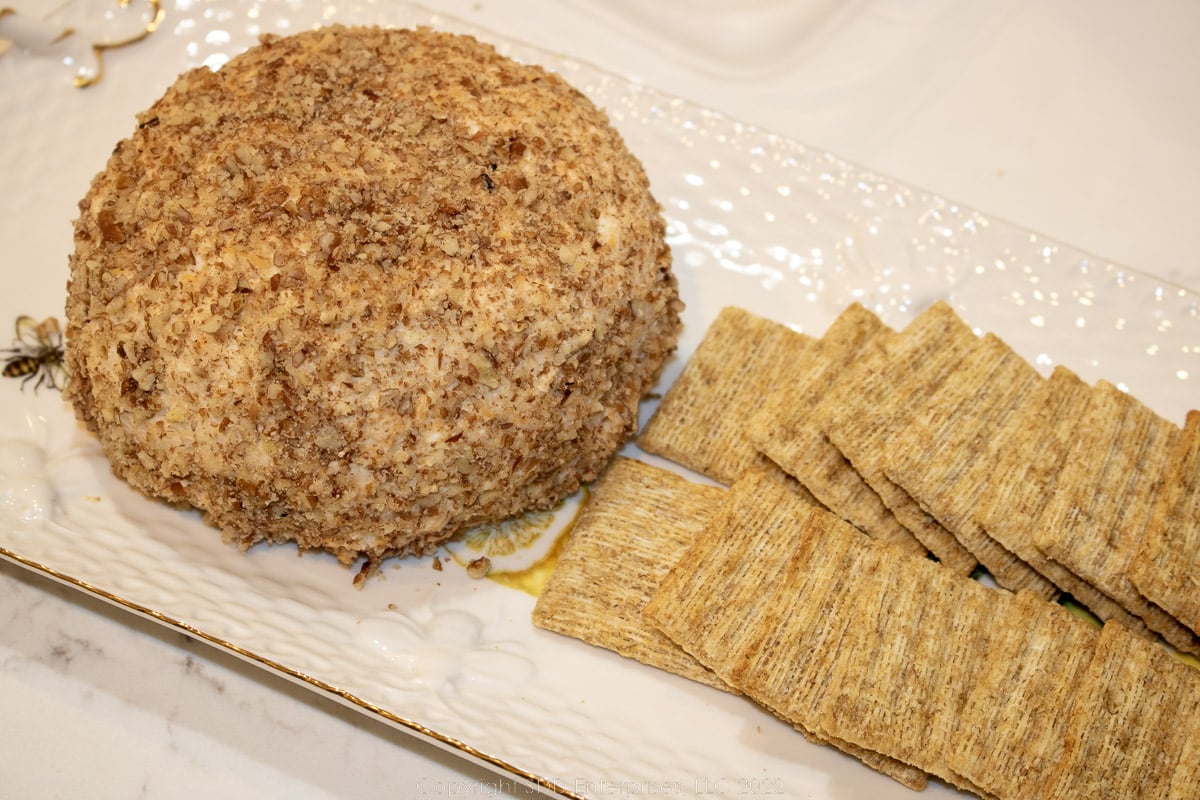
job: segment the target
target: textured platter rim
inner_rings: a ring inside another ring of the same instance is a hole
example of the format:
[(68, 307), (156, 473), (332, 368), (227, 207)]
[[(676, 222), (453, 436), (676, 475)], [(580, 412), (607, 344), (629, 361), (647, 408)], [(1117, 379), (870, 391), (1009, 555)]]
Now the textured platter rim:
[(371, 715), (408, 734), (472, 761), (521, 781), (530, 788), (575, 800), (583, 797), (502, 759), (479, 750), (468, 743), (447, 735), (359, 697), (352, 691), (338, 687), (209, 633), (198, 627), (161, 612), (126, 599), (117, 594), (31, 559), (26, 558), (0, 544), (0, 557), (8, 562), (106, 603), (121, 610), (179, 632), (225, 652), (257, 667), (335, 700), (362, 713)]

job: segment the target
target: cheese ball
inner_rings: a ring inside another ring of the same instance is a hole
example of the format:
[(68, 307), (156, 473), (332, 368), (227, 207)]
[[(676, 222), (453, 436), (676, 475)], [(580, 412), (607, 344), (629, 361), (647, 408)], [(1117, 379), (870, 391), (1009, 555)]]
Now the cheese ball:
[(639, 404), (675, 347), (681, 309), (662, 217), (644, 170), (601, 111), (556, 74), (506, 58), (473, 38), (433, 31), (332, 26), (287, 37), (268, 37), (221, 68), (187, 71), (138, 121), (79, 204), (66, 307), (67, 398), (107, 455), (116, 474), (147, 495), (196, 509), (242, 548), (264, 541), (332, 551), (344, 563), (428, 552), (463, 528), (554, 505), (592, 479), (636, 430)]

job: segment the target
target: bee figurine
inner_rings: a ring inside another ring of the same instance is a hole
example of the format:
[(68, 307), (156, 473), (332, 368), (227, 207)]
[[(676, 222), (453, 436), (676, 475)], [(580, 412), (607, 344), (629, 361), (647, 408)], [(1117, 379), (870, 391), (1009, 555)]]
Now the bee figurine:
[(61, 328), (56, 318), (50, 317), (39, 323), (31, 317), (22, 314), (16, 321), (14, 347), (3, 351), (10, 354), (4, 363), (2, 376), (12, 378), (22, 378), (22, 389), (31, 380), (35, 379), (34, 392), (44, 384), (53, 389), (61, 389), (66, 381)]

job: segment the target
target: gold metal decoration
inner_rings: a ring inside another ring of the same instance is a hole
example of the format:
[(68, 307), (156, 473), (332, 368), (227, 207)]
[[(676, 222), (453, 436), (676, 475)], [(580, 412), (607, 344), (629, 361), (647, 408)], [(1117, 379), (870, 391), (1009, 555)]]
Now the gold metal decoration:
[[(0, 7), (0, 22), (8, 20), (5, 33), (9, 44), (19, 46), (35, 52), (56, 46), (79, 34), (70, 26), (57, 31), (39, 20), (33, 20), (18, 14), (13, 7)], [(85, 88), (100, 82), (104, 73), (104, 55), (106, 51), (122, 48), (141, 41), (159, 28), (165, 14), (160, 0), (146, 0), (150, 11), (150, 17), (141, 30), (126, 38), (114, 41), (91, 42), (87, 46), (95, 62), (95, 71), (91, 74), (76, 74), (73, 78), (73, 84), (79, 88)], [(133, 0), (116, 0), (118, 8), (128, 8)], [(0, 55), (4, 55), (7, 50), (0, 47)], [(0, 35), (0, 40), (4, 40), (5, 36)]]

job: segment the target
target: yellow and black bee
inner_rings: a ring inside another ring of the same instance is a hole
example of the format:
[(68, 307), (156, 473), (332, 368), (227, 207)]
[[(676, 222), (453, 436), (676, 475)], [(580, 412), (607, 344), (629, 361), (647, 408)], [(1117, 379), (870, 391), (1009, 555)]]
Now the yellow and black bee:
[(39, 323), (31, 317), (23, 315), (16, 320), (14, 347), (3, 351), (11, 354), (4, 362), (3, 377), (22, 378), (22, 389), (31, 380), (36, 378), (35, 391), (44, 384), (53, 389), (61, 389), (66, 382), (66, 371), (63, 359), (62, 333), (58, 320), (51, 316)]

